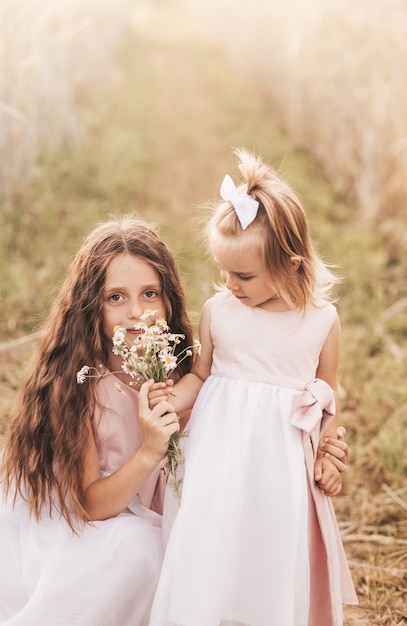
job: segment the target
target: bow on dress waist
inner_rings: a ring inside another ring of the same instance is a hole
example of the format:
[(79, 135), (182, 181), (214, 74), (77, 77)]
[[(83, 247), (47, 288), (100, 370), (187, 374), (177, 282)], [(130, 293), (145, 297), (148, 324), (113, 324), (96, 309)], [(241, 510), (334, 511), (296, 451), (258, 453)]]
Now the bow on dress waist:
[(306, 385), (304, 390), (294, 395), (290, 417), (290, 423), (296, 427), (303, 431), (304, 439), (311, 437), (315, 449), (318, 444), (317, 440), (321, 429), (325, 430), (335, 413), (335, 398), (333, 389), (323, 380), (317, 378)]
[[(311, 605), (309, 623), (330, 626), (339, 626), (343, 623), (342, 616), (342, 603), (358, 604), (339, 531), (331, 499), (325, 495), (314, 480), (314, 463), (317, 455), (320, 433), (325, 431), (335, 414), (335, 395), (333, 389), (323, 380), (315, 379), (293, 398), (290, 423), (302, 431), (304, 452), (311, 500), (308, 529), (309, 536), (311, 579), (315, 589), (319, 592), (313, 596), (315, 600)], [(327, 566), (321, 567), (325, 561)]]

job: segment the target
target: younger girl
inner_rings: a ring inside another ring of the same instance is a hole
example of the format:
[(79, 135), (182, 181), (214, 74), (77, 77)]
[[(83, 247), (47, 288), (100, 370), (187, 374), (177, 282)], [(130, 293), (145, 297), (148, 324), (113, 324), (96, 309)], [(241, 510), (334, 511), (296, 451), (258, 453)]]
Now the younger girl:
[[(161, 519), (165, 457), (170, 435), (179, 429), (178, 418), (167, 401), (149, 411), (146, 392), (152, 383), (145, 383), (140, 393), (125, 384), (131, 380), (126, 374), (111, 374), (121, 369), (121, 358), (112, 353), (112, 338), (115, 326), (120, 325), (132, 332), (146, 308), (153, 309), (166, 318), (173, 332), (184, 334), (187, 347), (192, 343), (191, 326), (186, 313), (184, 293), (172, 254), (150, 226), (139, 220), (125, 218), (104, 223), (91, 233), (76, 256), (45, 326), (18, 404), (13, 413), (2, 459), (3, 500), (0, 493), (0, 622), (9, 626), (45, 625), (118, 626), (146, 626), (162, 562)], [(85, 364), (99, 367), (101, 376), (78, 385), (76, 374)], [(185, 359), (180, 365), (181, 374), (188, 372), (191, 364)]]
[[(220, 188), (223, 201), (218, 204), (207, 227), (208, 242), (226, 288), (204, 304), (200, 328), (201, 353), (190, 372), (170, 390), (176, 411), (194, 405), (185, 446), (185, 473), (181, 504), (170, 533), (163, 568), (152, 612), (150, 626), (338, 626), (342, 624), (342, 602), (357, 603), (330, 499), (326, 494), (338, 492), (341, 478), (330, 459), (317, 452), (321, 436), (335, 438), (338, 415), (337, 392), (337, 369), (341, 328), (335, 307), (329, 301), (329, 292), (335, 278), (317, 254), (311, 242), (304, 210), (294, 192), (256, 157), (240, 149), (240, 169), (245, 183), (236, 188), (228, 175)], [(151, 404), (163, 396), (162, 384), (149, 392)], [(315, 481), (316, 477), (323, 483), (325, 494)]]

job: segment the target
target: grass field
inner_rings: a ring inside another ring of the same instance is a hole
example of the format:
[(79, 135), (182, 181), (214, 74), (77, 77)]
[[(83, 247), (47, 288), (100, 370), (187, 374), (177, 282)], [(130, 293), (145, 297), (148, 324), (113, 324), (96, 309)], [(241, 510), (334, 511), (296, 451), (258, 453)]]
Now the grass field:
[(328, 184), (318, 164), (306, 151), (296, 149), (278, 128), (269, 101), (214, 48), (200, 39), (193, 24), (178, 5), (158, 3), (131, 13), (129, 27), (118, 54), (116, 79), (98, 90), (80, 94), (84, 140), (78, 151), (64, 145), (51, 153), (42, 150), (32, 182), (17, 189), (0, 212), (0, 433), (6, 428), (7, 413), (35, 341), (35, 331), (53, 297), (71, 257), (90, 228), (109, 215), (134, 212), (154, 222), (175, 253), (186, 285), (191, 313), (196, 328), (201, 305), (211, 292), (216, 270), (207, 257), (200, 238), (201, 205), (215, 196), (224, 173), (236, 174), (231, 151), (240, 145), (255, 150), (284, 174), (303, 199), (317, 246), (327, 261), (337, 264), (344, 279), (339, 289), (338, 307), (343, 327), (341, 363), (341, 422), (346, 426), (351, 453), (344, 479), (344, 491), (334, 500), (362, 608), (346, 613), (347, 624), (396, 626), (407, 621), (407, 426), (406, 267), (403, 260), (393, 255), (384, 232)]

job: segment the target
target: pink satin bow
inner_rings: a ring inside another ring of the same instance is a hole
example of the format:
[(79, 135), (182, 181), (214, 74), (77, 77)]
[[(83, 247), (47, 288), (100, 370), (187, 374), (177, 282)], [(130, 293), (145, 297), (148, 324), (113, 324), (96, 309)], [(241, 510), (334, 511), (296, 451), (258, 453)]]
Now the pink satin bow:
[(333, 389), (324, 381), (320, 379), (315, 379), (311, 383), (307, 384), (304, 391), (300, 392), (293, 397), (292, 408), (290, 419), (290, 423), (310, 435), (324, 415), (324, 410), (331, 418), (335, 413), (335, 398)]

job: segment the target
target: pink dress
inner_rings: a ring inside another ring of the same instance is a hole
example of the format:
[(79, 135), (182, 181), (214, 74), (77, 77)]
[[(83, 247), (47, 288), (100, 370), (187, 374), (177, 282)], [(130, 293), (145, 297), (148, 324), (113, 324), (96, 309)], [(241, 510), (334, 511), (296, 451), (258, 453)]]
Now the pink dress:
[[(95, 421), (97, 425), (97, 438), (98, 453), (102, 474), (108, 475), (120, 468), (136, 451), (140, 446), (143, 440), (142, 430), (138, 417), (138, 392), (134, 389), (123, 384), (111, 373), (103, 378), (98, 382), (98, 405), (95, 412)], [(164, 495), (167, 479), (164, 460), (156, 468), (147, 480), (139, 493), (129, 506), (129, 510), (150, 521), (156, 526), (161, 527)]]
[[(153, 597), (158, 579), (163, 557), (160, 514), (165, 478), (159, 465), (126, 511), (116, 517), (88, 525), (76, 537), (55, 509), (45, 509), (40, 523), (29, 517), (23, 499), (17, 499), (15, 508), (0, 495), (0, 624), (11, 626), (147, 626)], [(100, 405), (97, 409), (100, 463), (104, 474), (111, 473), (126, 461), (141, 445), (142, 434), (138, 419), (138, 392), (124, 387), (124, 394), (117, 389), (118, 379), (113, 375), (108, 375), (98, 382), (98, 397)]]
[(336, 315), (335, 307), (330, 304), (310, 308), (304, 316), (296, 311), (274, 312), (247, 307), (226, 291), (212, 297), (210, 329), (214, 346), (212, 371), (202, 388), (194, 407), (185, 444), (185, 473), (181, 503), (174, 520), (170, 519), (174, 504), (168, 491), (168, 509), (164, 508), (164, 523), (172, 525), (159, 584), (153, 606), (150, 626), (338, 626), (343, 623), (342, 602), (357, 603), (331, 502), (313, 482), (314, 457), (322, 422), (334, 413), (334, 393), (327, 384), (315, 378), (320, 353)]

